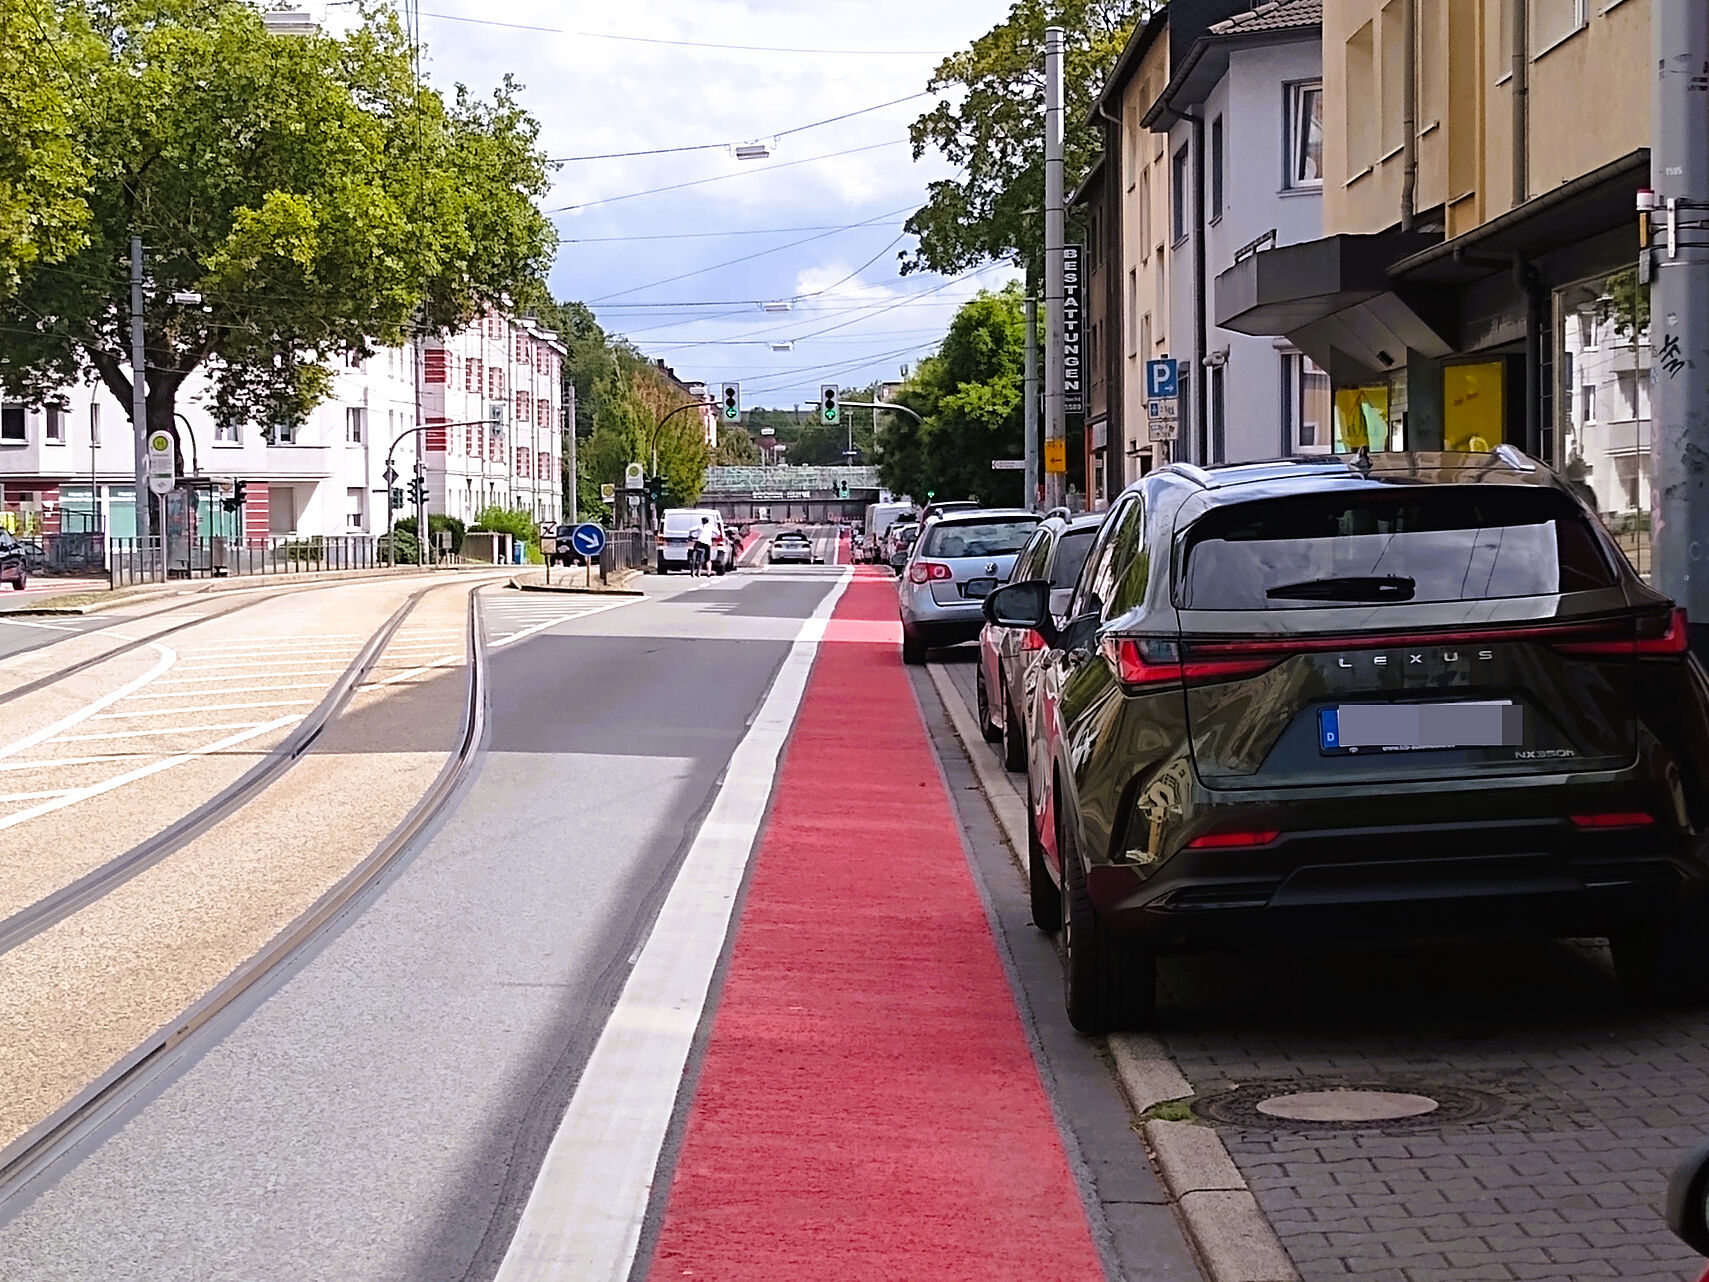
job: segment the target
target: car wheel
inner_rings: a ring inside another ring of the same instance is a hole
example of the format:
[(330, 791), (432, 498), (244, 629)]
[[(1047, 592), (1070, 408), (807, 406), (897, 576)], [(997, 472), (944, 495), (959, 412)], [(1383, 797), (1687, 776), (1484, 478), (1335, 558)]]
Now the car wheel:
[(1037, 836), (1033, 792), (1029, 781), (1027, 796), (1027, 816), (1029, 895), (1032, 922), (1037, 929), (1048, 935), (1054, 935), (1061, 929), (1063, 912), (1061, 892), (1052, 878), (1046, 863), (1043, 847)]
[(1156, 956), (1114, 933), (1099, 921), (1091, 900), (1077, 846), (1064, 821), (1061, 803), (1057, 807), (1057, 838), (1063, 872), (1061, 935), (1064, 956), (1065, 1002), (1070, 1022), (1080, 1033), (1093, 1034), (1148, 1028), (1155, 1018)]
[(656, 571), (658, 575), (663, 576), (667, 575), (669, 571), (665, 560), (661, 553), (657, 560), (657, 564)]
[(12, 582), (12, 586), (14, 590), (21, 591), (26, 588), (28, 580), (28, 575), (26, 571), (20, 569), (17, 576)]
[(1003, 731), (995, 725), (990, 716), (990, 703), (982, 662), (976, 677), (976, 710), (980, 730), (985, 741), (989, 743), (997, 743), (1003, 736)]
[(1005, 700), (1005, 720), (1002, 737), (1005, 768), (1012, 773), (1025, 770), (1027, 763), (1027, 750), (1023, 723), (1007, 694), (1007, 682), (1001, 682)]
[(927, 648), (922, 638), (904, 629), (902, 644), (902, 658), (904, 663), (910, 665), (923, 665), (926, 661), (926, 652)]
[(1703, 904), (1690, 910), (1641, 921), (1610, 938), (1610, 948), (1619, 981), (1630, 999), (1641, 1004), (1656, 1006), (1697, 1006), (1709, 1001), (1709, 929)]

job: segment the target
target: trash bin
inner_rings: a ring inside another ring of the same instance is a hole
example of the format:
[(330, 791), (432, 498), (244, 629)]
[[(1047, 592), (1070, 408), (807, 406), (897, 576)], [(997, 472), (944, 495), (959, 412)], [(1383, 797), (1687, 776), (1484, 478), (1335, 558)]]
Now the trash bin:
[(526, 545), (523, 540), (513, 538), (511, 546), (512, 556), (512, 564), (521, 565), (525, 563), (525, 549)]

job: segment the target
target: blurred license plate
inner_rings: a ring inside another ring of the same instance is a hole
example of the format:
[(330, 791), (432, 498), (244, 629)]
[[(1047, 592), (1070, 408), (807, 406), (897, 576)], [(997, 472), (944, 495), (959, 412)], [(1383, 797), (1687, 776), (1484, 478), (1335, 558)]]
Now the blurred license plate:
[(1509, 701), (1482, 701), (1476, 702), (1350, 705), (1320, 709), (1320, 751), (1325, 755), (1364, 752), (1388, 752), (1477, 747), (1519, 746), (1523, 744), (1523, 709)]
[(968, 598), (981, 599), (995, 589), (996, 583), (995, 578), (979, 578), (966, 581), (962, 588), (963, 595)]

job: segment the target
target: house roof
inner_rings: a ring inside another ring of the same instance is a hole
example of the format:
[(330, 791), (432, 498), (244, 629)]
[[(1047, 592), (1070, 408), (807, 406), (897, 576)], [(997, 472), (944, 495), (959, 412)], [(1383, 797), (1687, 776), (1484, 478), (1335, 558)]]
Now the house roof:
[(1324, 5), (1321, 0), (1268, 0), (1249, 11), (1210, 25), (1209, 32), (1218, 36), (1236, 35), (1259, 32), (1287, 30), (1321, 25)]

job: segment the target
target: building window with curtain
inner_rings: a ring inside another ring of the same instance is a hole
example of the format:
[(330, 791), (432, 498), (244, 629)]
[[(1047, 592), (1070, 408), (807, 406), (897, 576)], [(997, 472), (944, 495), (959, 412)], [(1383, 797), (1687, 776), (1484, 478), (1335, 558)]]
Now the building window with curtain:
[(1188, 234), (1190, 160), (1188, 146), (1184, 144), (1172, 157), (1171, 168), (1171, 237), (1173, 242), (1181, 242)]
[(1320, 189), (1323, 181), (1323, 95), (1321, 81), (1288, 85), (1286, 109), (1287, 129), (1286, 186), (1291, 189)]
[(1224, 205), (1224, 142), (1223, 119), (1220, 115), (1212, 121), (1209, 132), (1208, 183), (1209, 187), (1210, 221), (1215, 222), (1222, 217)]
[(1331, 450), (1331, 388), (1328, 374), (1301, 352), (1292, 351), (1280, 353), (1283, 438), (1280, 446), (1284, 456), (1299, 454), (1328, 454)]

